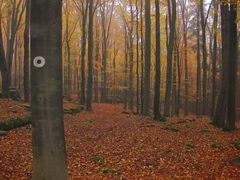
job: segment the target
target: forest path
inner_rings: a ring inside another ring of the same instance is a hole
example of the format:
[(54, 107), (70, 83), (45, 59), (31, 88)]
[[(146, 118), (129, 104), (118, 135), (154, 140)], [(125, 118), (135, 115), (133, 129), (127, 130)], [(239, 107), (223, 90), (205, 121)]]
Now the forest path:
[[(137, 116), (124, 113), (122, 105), (94, 104), (94, 112), (83, 112), (73, 116), (69, 114), (65, 116), (66, 148), (67, 147), (69, 171), (69, 179), (119, 179), (124, 178), (128, 179), (141, 178), (141, 177), (153, 179), (157, 177), (166, 179), (191, 177), (211, 179), (217, 177), (237, 179), (240, 175), (240, 167), (230, 162), (240, 156), (240, 151), (231, 143), (240, 141), (240, 130), (233, 133), (223, 132), (210, 125), (208, 120), (203, 118), (198, 119), (194, 116), (180, 119), (172, 118), (166, 123), (155, 122), (151, 117)], [(29, 179), (32, 170), (31, 139), (31, 128), (29, 126), (11, 131), (8, 135), (0, 138), (0, 179)]]

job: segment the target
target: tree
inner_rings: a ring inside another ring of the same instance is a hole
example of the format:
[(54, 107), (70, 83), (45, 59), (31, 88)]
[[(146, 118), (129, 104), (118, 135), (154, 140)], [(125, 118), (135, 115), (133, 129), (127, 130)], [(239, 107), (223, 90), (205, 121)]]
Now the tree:
[(196, 102), (196, 114), (198, 115), (202, 114), (200, 113), (201, 105), (200, 106), (201, 98), (201, 60), (200, 43), (200, 3), (198, 3), (197, 6), (198, 7), (197, 10), (197, 77), (196, 88), (197, 94), (196, 99), (197, 97)]
[(214, 16), (213, 29), (214, 35), (213, 39), (214, 43), (213, 48), (212, 67), (212, 84), (213, 82), (212, 89), (212, 98), (211, 113), (211, 117), (213, 117), (214, 116), (216, 100), (216, 71), (217, 55), (217, 37), (218, 17), (218, 8), (219, 8), (218, 4), (218, 0), (214, 1)]
[(160, 27), (160, 4), (159, 0), (155, 0), (156, 14), (156, 41), (155, 39), (156, 47), (156, 53), (155, 58), (156, 62), (155, 67), (155, 81), (154, 106), (154, 117), (155, 119), (159, 119), (160, 117), (160, 91), (161, 73), (161, 46)]
[(30, 32), (30, 0), (26, 0), (26, 14), (25, 23), (24, 40), (24, 101), (27, 102), (29, 101), (29, 65), (30, 51), (29, 47), (30, 48), (29, 40)]
[(221, 26), (222, 46), (222, 64), (221, 83), (221, 87), (217, 102), (217, 105), (214, 117), (213, 118), (213, 124), (218, 127), (224, 127), (225, 123), (225, 119), (227, 111), (227, 104), (228, 84), (228, 77), (229, 55), (229, 49), (230, 29), (229, 25), (230, 17), (229, 8), (227, 4), (223, 3), (221, 3)]
[(94, 22), (93, 18), (94, 14), (94, 9), (93, 9), (94, 4), (93, 0), (90, 0), (89, 3), (89, 17), (88, 34), (88, 77), (87, 92), (87, 96), (86, 109), (87, 111), (91, 111), (92, 109), (92, 91), (93, 74), (92, 76), (93, 70), (93, 22)]
[(89, 1), (83, 0), (82, 0), (79, 2), (75, 0), (73, 1), (75, 5), (80, 13), (82, 18), (82, 22), (81, 31), (82, 29), (81, 36), (81, 59), (80, 57), (81, 63), (81, 77), (80, 102), (81, 105), (85, 105), (86, 98), (85, 93), (85, 80), (86, 82), (85, 73), (85, 62), (86, 50), (87, 38), (86, 40), (87, 35), (86, 28), (87, 24), (88, 6)]
[(140, 103), (138, 102), (140, 102), (139, 95), (139, 89), (140, 91), (139, 84), (140, 86), (139, 77), (139, 13), (138, 0), (136, 0), (135, 4), (136, 6), (136, 42), (137, 40), (136, 45), (136, 52), (137, 50), (136, 54), (137, 68), (136, 72), (137, 80), (137, 90), (136, 94), (137, 98), (136, 105), (137, 103), (137, 113), (138, 115), (140, 111), (139, 107)]
[(112, 20), (114, 8), (115, 0), (112, 0), (111, 4), (110, 5), (106, 2), (103, 2), (101, 5), (100, 11), (101, 17), (102, 37), (103, 41), (102, 42), (102, 76), (101, 93), (101, 102), (107, 102), (107, 65), (108, 53), (108, 49), (107, 51), (109, 41), (110, 31)]
[(151, 5), (150, 0), (145, 0), (145, 65), (144, 84), (144, 97), (143, 110), (143, 114), (145, 115), (149, 115), (150, 113), (150, 75), (151, 57)]
[(0, 7), (0, 67), (2, 79), (2, 96), (3, 98), (7, 98), (8, 97), (9, 87), (9, 82), (8, 77), (9, 79), (8, 72), (8, 68), (5, 55), (3, 40), (2, 25), (2, 7)]
[[(165, 116), (169, 116), (170, 114), (170, 100), (172, 88), (172, 56), (174, 43), (175, 37), (176, 18), (176, 0), (168, 0), (168, 5), (169, 21), (168, 19), (170, 31), (169, 40), (167, 40), (167, 73), (166, 78), (167, 76), (166, 83), (165, 99), (164, 110), (164, 114)], [(166, 31), (167, 35), (168, 37), (168, 31)], [(166, 26), (167, 28), (167, 23)]]
[(227, 111), (228, 109), (227, 116), (227, 121), (225, 127), (226, 130), (233, 130), (235, 129), (236, 117), (236, 89), (237, 69), (237, 58), (238, 42), (237, 23), (237, 0), (232, 0), (230, 6), (230, 44), (229, 49), (230, 47), (229, 54), (229, 73), (228, 80), (229, 84), (228, 95), (228, 99), (227, 104), (228, 106)]
[(188, 115), (188, 110), (189, 88), (189, 84), (188, 62), (188, 44), (187, 40), (188, 30), (188, 25), (187, 18), (188, 20), (187, 11), (188, 11), (187, 6), (187, 0), (183, 0), (181, 3), (181, 11), (183, 27), (183, 32), (184, 50), (184, 56), (185, 74), (185, 103), (184, 114), (185, 116)]
[(67, 179), (66, 154), (64, 135), (63, 112), (62, 81), (62, 0), (55, 1), (43, 0), (32, 0), (31, 3), (31, 58), (32, 62), (31, 69), (31, 86), (32, 120), (32, 131), (33, 163), (33, 180), (52, 179)]
[(13, 0), (10, 6), (12, 6), (10, 11), (9, 12), (10, 16), (9, 27), (7, 45), (6, 57), (8, 68), (8, 77), (9, 85), (11, 85), (12, 75), (12, 69), (14, 50), (14, 46), (16, 38), (17, 32), (19, 29), (21, 25), (22, 18), (25, 11), (26, 3), (26, 1), (22, 0), (16, 1), (18, 0)]

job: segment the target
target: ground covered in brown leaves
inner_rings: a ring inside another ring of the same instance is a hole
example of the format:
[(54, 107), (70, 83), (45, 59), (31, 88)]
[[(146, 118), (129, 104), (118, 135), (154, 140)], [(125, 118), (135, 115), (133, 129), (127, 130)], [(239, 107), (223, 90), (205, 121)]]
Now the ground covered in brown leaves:
[[(149, 117), (137, 116), (124, 113), (121, 105), (96, 104), (94, 107), (94, 112), (85, 112), (75, 115), (65, 115), (65, 127), (67, 144), (69, 173), (69, 179), (154, 179), (201, 178), (208, 179), (223, 178), (239, 179), (240, 175), (240, 166), (234, 160), (240, 156), (240, 152), (235, 143), (240, 141), (240, 129), (230, 133), (212, 127), (207, 119), (193, 117), (195, 116), (179, 119), (172, 119), (165, 123), (156, 122)], [(30, 179), (32, 167), (31, 138), (31, 127), (27, 126), (19, 129), (13, 130), (6, 136), (0, 137), (0, 179)]]

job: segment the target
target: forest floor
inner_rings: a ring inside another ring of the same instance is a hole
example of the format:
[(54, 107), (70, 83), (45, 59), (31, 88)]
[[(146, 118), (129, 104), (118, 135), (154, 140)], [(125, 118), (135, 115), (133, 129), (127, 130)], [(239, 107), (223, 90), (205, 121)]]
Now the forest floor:
[[(233, 132), (225, 132), (212, 126), (207, 118), (199, 118), (192, 116), (181, 118), (172, 118), (164, 123), (154, 121), (151, 117), (138, 116), (125, 113), (121, 105), (95, 104), (93, 112), (84, 112), (74, 115), (65, 115), (65, 126), (66, 142), (68, 157), (68, 165), (69, 179), (157, 179), (176, 179), (180, 178), (209, 179), (225, 178), (239, 179), (240, 175), (240, 129)], [(6, 136), (0, 137), (0, 179), (30, 179), (31, 175), (32, 167), (31, 134), (31, 125), (10, 131)]]

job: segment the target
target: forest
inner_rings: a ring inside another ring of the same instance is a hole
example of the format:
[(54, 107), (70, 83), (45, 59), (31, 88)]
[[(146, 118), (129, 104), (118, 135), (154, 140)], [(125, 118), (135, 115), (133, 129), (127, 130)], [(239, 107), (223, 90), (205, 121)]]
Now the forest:
[(66, 180), (71, 179), (214, 179), (239, 179), (240, 175), (240, 31), (240, 0), (0, 0), (0, 179)]

